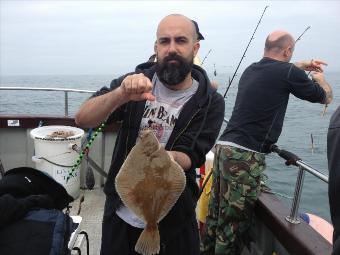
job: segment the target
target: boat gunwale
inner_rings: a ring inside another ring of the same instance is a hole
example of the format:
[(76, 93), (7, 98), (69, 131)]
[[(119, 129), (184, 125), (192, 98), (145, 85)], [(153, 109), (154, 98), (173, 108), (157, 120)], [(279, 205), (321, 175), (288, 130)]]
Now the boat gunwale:
[(316, 255), (328, 255), (332, 254), (332, 244), (328, 242), (325, 238), (312, 228), (312, 227), (302, 220), (299, 224), (292, 224), (285, 219), (288, 214), (289, 216), (289, 209), (278, 197), (273, 194), (262, 192), (255, 204), (255, 214), (258, 219), (263, 222), (266, 226), (289, 253), (293, 254)]
[[(74, 117), (57, 116), (45, 115), (0, 115), (0, 129), (3, 128), (37, 128), (41, 122), (43, 126), (52, 125), (63, 125), (76, 127), (81, 128), (75, 122)], [(119, 122), (114, 122), (106, 125), (103, 129), (104, 132), (117, 132), (121, 126)], [(17, 126), (13, 126), (9, 125), (8, 121), (12, 121), (13, 120), (18, 120), (20, 124)]]

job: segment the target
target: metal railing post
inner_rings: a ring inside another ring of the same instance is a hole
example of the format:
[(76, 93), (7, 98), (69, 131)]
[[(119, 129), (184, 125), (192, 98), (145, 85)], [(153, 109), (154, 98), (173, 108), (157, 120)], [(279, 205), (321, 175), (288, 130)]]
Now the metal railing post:
[(299, 224), (300, 222), (300, 221), (297, 215), (301, 196), (305, 172), (302, 166), (299, 166), (299, 170), (297, 180), (296, 182), (294, 196), (292, 204), (291, 211), (290, 215), (285, 218), (288, 222), (295, 224)]
[(68, 98), (68, 94), (69, 92), (76, 93), (90, 93), (92, 94), (96, 91), (88, 90), (71, 89), (63, 88), (50, 88), (26, 87), (10, 87), (0, 86), (0, 90), (7, 90), (24, 91), (22, 90), (31, 91), (57, 91), (64, 92), (64, 115), (65, 117), (69, 117), (69, 111)]
[(68, 91), (64, 91), (65, 99), (65, 103), (64, 107), (65, 111), (65, 115), (67, 118), (68, 114)]

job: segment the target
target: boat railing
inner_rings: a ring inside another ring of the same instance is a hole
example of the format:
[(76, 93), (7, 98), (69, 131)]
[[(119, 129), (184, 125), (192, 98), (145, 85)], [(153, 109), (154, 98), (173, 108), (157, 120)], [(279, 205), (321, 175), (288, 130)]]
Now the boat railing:
[(69, 102), (68, 97), (69, 93), (87, 93), (92, 94), (96, 91), (88, 90), (75, 89), (61, 88), (56, 88), (30, 87), (16, 87), (0, 86), (0, 90), (17, 90), (36, 91), (52, 91), (57, 92), (59, 91), (64, 93), (64, 115), (65, 117), (69, 116)]
[(286, 216), (286, 220), (291, 223), (295, 224), (299, 224), (300, 220), (298, 216), (298, 212), (300, 201), (305, 173), (306, 171), (310, 173), (319, 179), (327, 183), (328, 183), (328, 176), (322, 173), (318, 170), (312, 167), (303, 161), (296, 155), (288, 151), (280, 149), (275, 145), (271, 146), (271, 151), (275, 152), (281, 157), (286, 160), (286, 165), (294, 165), (299, 167), (299, 170), (295, 187), (294, 195), (290, 213), (290, 215)]

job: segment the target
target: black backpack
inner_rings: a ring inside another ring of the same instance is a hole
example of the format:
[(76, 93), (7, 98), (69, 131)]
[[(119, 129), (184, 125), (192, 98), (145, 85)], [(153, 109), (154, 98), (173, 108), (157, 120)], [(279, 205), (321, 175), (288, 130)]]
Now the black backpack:
[(8, 170), (2, 179), (0, 179), (0, 254), (13, 255), (69, 255), (68, 243), (72, 232), (75, 230), (78, 224), (73, 223), (72, 219), (68, 214), (68, 208), (65, 213), (62, 211), (73, 199), (66, 191), (64, 187), (49, 176), (38, 170), (27, 167), (22, 167)]
[(0, 230), (0, 254), (13, 255), (69, 255), (70, 251), (68, 248), (68, 244), (71, 234), (76, 228), (77, 224), (73, 223), (72, 218), (68, 215), (59, 210), (53, 209), (31, 209), (25, 216), (25, 217), (10, 224)]

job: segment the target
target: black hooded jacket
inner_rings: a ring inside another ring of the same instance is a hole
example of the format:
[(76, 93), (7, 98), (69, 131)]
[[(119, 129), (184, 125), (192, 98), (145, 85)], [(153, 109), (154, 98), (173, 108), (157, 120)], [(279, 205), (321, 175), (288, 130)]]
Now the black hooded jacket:
[(332, 116), (329, 126), (327, 138), (327, 151), (329, 174), (329, 187), (328, 191), (330, 208), (331, 218), (334, 228), (333, 241), (333, 245), (334, 249), (333, 254), (340, 254), (340, 202), (339, 198), (340, 192), (340, 159), (339, 155), (340, 151), (340, 108), (339, 106)]
[[(162, 221), (159, 228), (162, 230), (162, 222), (167, 222), (171, 225), (178, 222), (184, 221), (193, 216), (198, 196), (198, 187), (196, 181), (196, 174), (195, 169), (201, 166), (205, 161), (205, 156), (213, 146), (217, 138), (223, 121), (225, 105), (223, 97), (217, 93), (215, 89), (211, 87), (210, 82), (204, 70), (194, 64), (192, 72), (192, 77), (199, 82), (198, 90), (184, 106), (180, 114), (170, 137), (165, 147), (166, 150), (172, 150), (182, 152), (190, 157), (192, 164), (191, 169), (185, 171), (187, 182), (186, 188), (175, 205), (170, 212)], [(113, 208), (117, 209), (122, 203), (115, 189), (114, 181), (117, 174), (126, 157), (136, 142), (145, 106), (146, 101), (130, 101), (119, 108), (109, 116), (109, 121), (121, 121), (122, 125), (117, 137), (107, 181), (105, 185), (104, 190), (109, 199), (113, 200)], [(151, 81), (155, 71), (155, 63), (148, 62), (140, 65), (136, 67), (135, 73), (144, 73)], [(101, 95), (110, 91), (118, 87), (127, 74), (111, 82), (110, 88), (104, 87), (95, 94), (95, 96)]]

